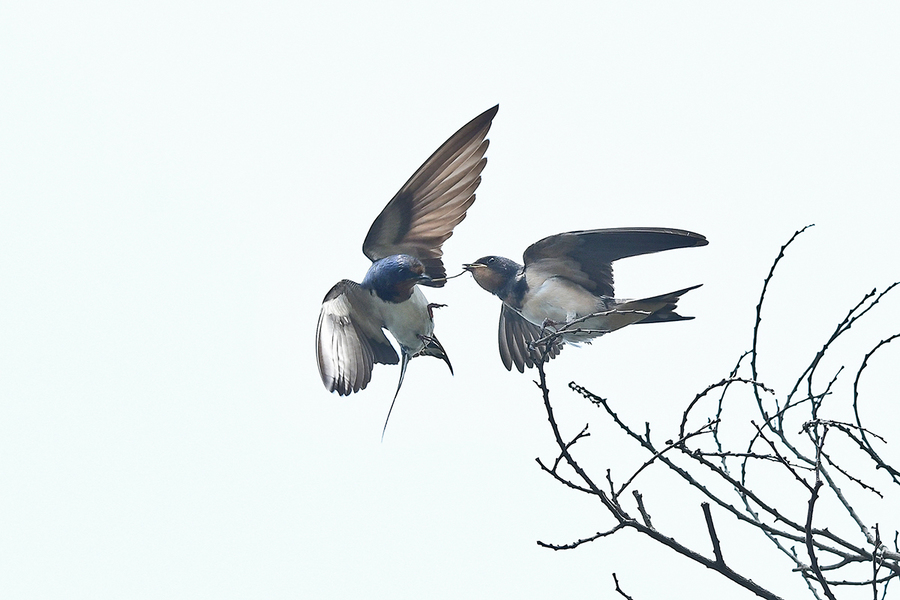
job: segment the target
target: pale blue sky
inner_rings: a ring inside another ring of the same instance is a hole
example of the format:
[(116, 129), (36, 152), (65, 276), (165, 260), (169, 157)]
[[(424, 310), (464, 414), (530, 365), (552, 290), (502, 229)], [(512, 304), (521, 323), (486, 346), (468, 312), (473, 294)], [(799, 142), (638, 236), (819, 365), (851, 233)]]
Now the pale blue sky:
[[(682, 408), (696, 392), (726, 375), (749, 342), (758, 291), (778, 248), (801, 226), (816, 223), (792, 248), (773, 286), (762, 342), (762, 379), (783, 394), (846, 311), (868, 291), (899, 279), (897, 229), (900, 186), (900, 9), (889, 5), (816, 3), (539, 3), (11, 2), (0, 8), (0, 566), (0, 587), (8, 598), (444, 598), (613, 597), (611, 571), (633, 597), (750, 598), (708, 571), (629, 533), (560, 554), (536, 547), (535, 540), (568, 542), (612, 526), (599, 504), (550, 480), (533, 461), (556, 455), (532, 376), (504, 371), (495, 346), (499, 303), (465, 277), (427, 295), (450, 306), (437, 313), (437, 330), (457, 373), (430, 358), (412, 361), (383, 444), (380, 431), (398, 376), (397, 367), (378, 366), (368, 390), (347, 399), (326, 393), (316, 371), (312, 340), (321, 298), (339, 278), (361, 279), (368, 265), (360, 245), (374, 217), (425, 158), (466, 121), (499, 102), (479, 199), (444, 248), (448, 271), (488, 253), (519, 259), (527, 244), (559, 231), (613, 226), (670, 226), (702, 232), (710, 246), (626, 260), (615, 267), (618, 295), (638, 298), (704, 282), (680, 304), (696, 321), (630, 328), (566, 353), (548, 369), (560, 422), (571, 436), (589, 419), (595, 435), (583, 444), (584, 461), (601, 474), (608, 464), (641, 462), (645, 457), (564, 384), (572, 379), (611, 399), (634, 424), (650, 419), (661, 437), (676, 432)], [(680, 495), (669, 477), (652, 472), (638, 483), (660, 528), (708, 552), (698, 495)], [(755, 579), (792, 598), (805, 589), (786, 563), (755, 562), (767, 543), (734, 531), (723, 549)], [(868, 375), (875, 428), (887, 436), (899, 430), (893, 348)], [(858, 328), (842, 356), (854, 366), (876, 340), (900, 330), (896, 297)], [(726, 534), (734, 523), (721, 515), (718, 525)], [(885, 518), (877, 503), (870, 519)]]

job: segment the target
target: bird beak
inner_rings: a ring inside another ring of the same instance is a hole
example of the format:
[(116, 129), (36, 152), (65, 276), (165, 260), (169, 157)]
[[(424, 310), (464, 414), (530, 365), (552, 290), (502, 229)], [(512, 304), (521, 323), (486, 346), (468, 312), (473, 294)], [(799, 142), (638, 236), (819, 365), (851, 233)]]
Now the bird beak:
[(464, 266), (463, 267), (466, 271), (473, 272), (478, 268), (485, 268), (486, 266), (480, 263), (466, 263), (462, 265)]
[(435, 279), (425, 274), (421, 274), (416, 278), (415, 283), (431, 287), (440, 287), (443, 283), (445, 279), (441, 278)]

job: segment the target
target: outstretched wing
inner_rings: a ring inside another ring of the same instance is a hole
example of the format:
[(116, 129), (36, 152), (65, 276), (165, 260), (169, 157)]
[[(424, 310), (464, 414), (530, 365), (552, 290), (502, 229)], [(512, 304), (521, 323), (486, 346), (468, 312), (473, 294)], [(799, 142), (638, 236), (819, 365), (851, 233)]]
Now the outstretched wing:
[(453, 228), (465, 218), (467, 210), (475, 200), (475, 192), (481, 181), (480, 175), (488, 160), (484, 156), (489, 144), (485, 138), (498, 109), (497, 105), (475, 118), (450, 137), (413, 175), (386, 206), (372, 224), (363, 245), (363, 253), (373, 261), (396, 254), (410, 254), (424, 263), (426, 275), (438, 280), (433, 287), (442, 286), (446, 271), (441, 260), (442, 254), (441, 246), (452, 234)]
[(379, 322), (373, 321), (370, 315), (379, 313), (369, 308), (370, 295), (356, 283), (349, 280), (342, 280), (333, 287), (324, 298), (317, 326), (316, 337), (317, 365), (324, 385), (330, 391), (337, 391), (339, 395), (347, 395), (365, 388), (370, 380), (374, 363), (395, 364), (400, 362), (396, 352), (386, 337)]
[(704, 236), (684, 230), (661, 228), (611, 228), (562, 233), (545, 238), (529, 246), (524, 253), (525, 271), (565, 277), (597, 295), (614, 296), (612, 262), (623, 258), (684, 247), (703, 246), (709, 244)]
[[(502, 307), (499, 322), (498, 339), (501, 359), (505, 367), (510, 371), (514, 363), (519, 373), (524, 372), (525, 367), (532, 368), (535, 364), (528, 344), (541, 338), (542, 328), (528, 321), (504, 303)], [(548, 360), (553, 358), (559, 354), (562, 348), (562, 341), (558, 339), (549, 347), (542, 345), (534, 348), (539, 357), (544, 357)]]

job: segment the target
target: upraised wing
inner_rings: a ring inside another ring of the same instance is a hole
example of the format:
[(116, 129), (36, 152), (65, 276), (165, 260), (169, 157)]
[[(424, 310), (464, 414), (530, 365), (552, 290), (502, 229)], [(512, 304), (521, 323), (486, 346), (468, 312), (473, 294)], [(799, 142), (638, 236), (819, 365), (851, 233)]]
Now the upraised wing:
[(684, 247), (703, 246), (709, 244), (704, 236), (684, 230), (661, 228), (611, 228), (569, 232), (547, 237), (529, 246), (524, 253), (526, 272), (532, 271), (568, 278), (596, 295), (614, 296), (612, 262), (623, 258)]
[(365, 388), (370, 380), (374, 363), (395, 364), (399, 362), (399, 357), (382, 330), (381, 325), (366, 315), (377, 315), (377, 311), (368, 307), (370, 295), (355, 282), (343, 279), (329, 290), (323, 301), (316, 331), (317, 361), (319, 372), (325, 387), (330, 391), (337, 391), (339, 395), (347, 395)]
[(373, 261), (400, 253), (416, 256), (424, 265), (426, 274), (437, 281), (429, 285), (439, 287), (443, 285), (446, 271), (442, 262), (442, 245), (452, 234), (453, 228), (465, 218), (467, 210), (475, 200), (475, 192), (481, 181), (480, 175), (488, 161), (484, 156), (489, 144), (485, 138), (499, 107), (495, 106), (475, 118), (450, 137), (413, 175), (386, 206), (372, 224), (363, 245), (363, 253)]

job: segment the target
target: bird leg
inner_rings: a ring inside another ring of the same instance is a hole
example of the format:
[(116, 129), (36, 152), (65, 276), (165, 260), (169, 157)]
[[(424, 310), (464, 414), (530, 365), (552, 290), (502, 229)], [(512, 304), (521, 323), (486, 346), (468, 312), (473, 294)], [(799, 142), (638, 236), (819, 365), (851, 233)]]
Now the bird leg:
[(438, 308), (446, 307), (448, 305), (444, 304), (434, 303), (430, 303), (427, 305), (427, 309), (429, 316), (429, 317), (433, 319), (433, 309)]
[(542, 331), (550, 329), (555, 333), (559, 331), (559, 323), (553, 320), (547, 318), (543, 320), (541, 327)]

